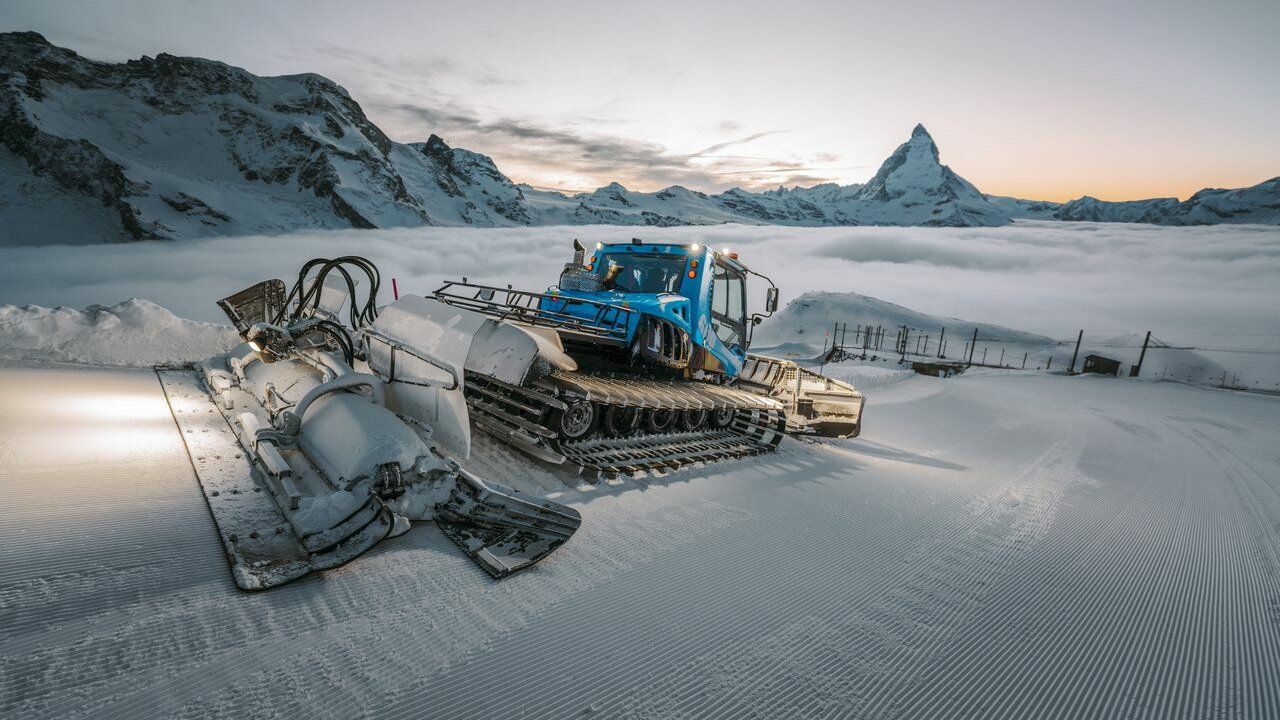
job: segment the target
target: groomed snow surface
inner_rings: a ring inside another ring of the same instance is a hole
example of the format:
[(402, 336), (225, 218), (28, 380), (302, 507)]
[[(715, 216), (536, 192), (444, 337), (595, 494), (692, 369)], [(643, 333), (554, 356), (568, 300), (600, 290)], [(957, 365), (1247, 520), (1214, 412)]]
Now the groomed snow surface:
[(982, 373), (945, 380), (915, 377), (871, 390), (864, 438), (829, 442), (786, 441), (774, 455), (592, 487), (530, 463), (481, 439), (474, 470), (493, 479), (549, 493), (583, 512), (583, 529), (562, 549), (528, 572), (494, 583), (427, 524), (344, 567), (274, 591), (248, 595), (234, 589), (204, 502), (153, 372), (145, 369), (0, 368), (0, 717), (450, 718), (589, 717), (1273, 718), (1280, 716), (1280, 500), (1280, 399), (1166, 383)]

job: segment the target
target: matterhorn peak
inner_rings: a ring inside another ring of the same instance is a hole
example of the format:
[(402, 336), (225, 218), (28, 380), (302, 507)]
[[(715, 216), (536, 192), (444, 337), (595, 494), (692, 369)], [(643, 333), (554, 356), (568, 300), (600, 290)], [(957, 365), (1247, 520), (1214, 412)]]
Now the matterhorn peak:
[(1008, 223), (1009, 218), (989, 203), (977, 189), (940, 163), (939, 150), (923, 124), (916, 124), (908, 141), (901, 144), (882, 165), (874, 177), (859, 190), (858, 198), (865, 205), (852, 217), (861, 224), (896, 224), (909, 217), (905, 224), (934, 225), (995, 225)]

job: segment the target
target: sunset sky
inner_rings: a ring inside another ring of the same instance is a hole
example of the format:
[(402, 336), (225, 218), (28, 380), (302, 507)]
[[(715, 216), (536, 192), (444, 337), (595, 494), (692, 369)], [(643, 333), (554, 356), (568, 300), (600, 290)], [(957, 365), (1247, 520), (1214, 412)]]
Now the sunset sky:
[(918, 121), (929, 127), (947, 164), (987, 193), (1059, 201), (1087, 194), (1113, 200), (1187, 195), (1205, 186), (1239, 188), (1280, 174), (1280, 2), (985, 2), (659, 2), (224, 2), (195, 4), (168, 0), (124, 0), (114, 3), (7, 0), (0, 29), (32, 29), (91, 58), (115, 61), (161, 52), (212, 57), (263, 75), (318, 72), (346, 86), (372, 119), (398, 141), (418, 141), (435, 132), (452, 144), (488, 154), (516, 181), (567, 190), (592, 189), (615, 179), (634, 189), (652, 190), (676, 183), (703, 190), (866, 180)]

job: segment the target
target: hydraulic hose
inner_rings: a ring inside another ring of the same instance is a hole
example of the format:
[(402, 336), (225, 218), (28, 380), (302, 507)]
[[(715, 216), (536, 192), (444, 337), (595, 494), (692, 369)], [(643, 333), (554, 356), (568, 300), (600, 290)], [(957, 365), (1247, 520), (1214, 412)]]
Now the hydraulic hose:
[(290, 411), (301, 421), (312, 403), (319, 398), (327, 394), (334, 392), (362, 386), (370, 388), (375, 403), (381, 405), (385, 404), (385, 387), (382, 380), (370, 374), (364, 373), (349, 373), (314, 387), (305, 394)]

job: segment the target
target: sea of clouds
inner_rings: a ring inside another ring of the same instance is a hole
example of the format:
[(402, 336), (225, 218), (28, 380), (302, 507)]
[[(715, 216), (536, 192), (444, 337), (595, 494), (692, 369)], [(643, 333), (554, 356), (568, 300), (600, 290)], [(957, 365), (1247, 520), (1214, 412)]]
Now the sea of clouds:
[(751, 267), (770, 276), (782, 289), (783, 303), (808, 290), (855, 291), (928, 313), (988, 322), (1062, 338), (1082, 328), (1091, 334), (1135, 333), (1151, 329), (1175, 339), (1207, 334), (1265, 347), (1280, 341), (1280, 228), (1251, 226), (1172, 228), (1133, 224), (1021, 222), (1001, 228), (803, 228), (730, 226), (665, 228), (595, 226), (498, 229), (464, 228), (418, 228), (309, 232), (286, 235), (101, 245), (0, 248), (0, 303), (83, 306), (115, 303), (134, 297), (149, 299), (186, 318), (222, 320), (213, 301), (261, 279), (276, 276), (291, 282), (300, 264), (311, 257), (356, 254), (372, 258), (384, 272), (383, 301), (390, 300), (390, 277), (397, 278), (401, 292), (428, 293), (446, 280), (466, 276), (475, 281), (537, 290), (552, 284), (571, 253), (570, 242), (625, 241), (636, 235), (650, 241), (697, 242), (737, 250)]

